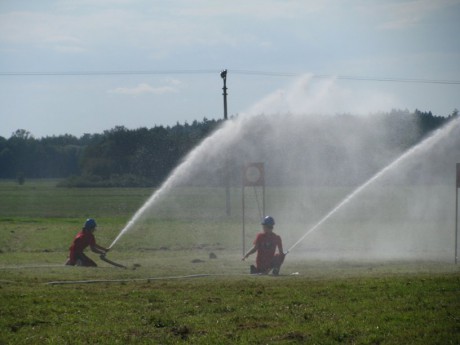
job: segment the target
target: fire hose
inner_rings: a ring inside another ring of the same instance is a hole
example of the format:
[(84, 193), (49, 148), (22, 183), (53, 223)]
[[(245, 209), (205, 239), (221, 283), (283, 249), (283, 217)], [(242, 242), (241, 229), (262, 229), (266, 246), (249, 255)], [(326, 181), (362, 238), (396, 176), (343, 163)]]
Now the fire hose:
[(126, 269), (127, 267), (121, 264), (115, 262), (111, 260), (106, 257), (106, 254), (101, 254), (100, 257), (100, 259), (112, 265), (117, 267), (124, 268)]

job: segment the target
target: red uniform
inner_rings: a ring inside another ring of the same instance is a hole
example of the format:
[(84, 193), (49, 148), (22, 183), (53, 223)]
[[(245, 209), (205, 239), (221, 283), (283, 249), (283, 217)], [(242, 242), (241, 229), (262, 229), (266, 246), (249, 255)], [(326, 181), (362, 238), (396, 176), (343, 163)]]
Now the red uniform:
[[(282, 262), (285, 254), (281, 253), (282, 243), (280, 236), (272, 232), (264, 233), (266, 232), (262, 232), (257, 234), (254, 244), (257, 249), (257, 254), (256, 261), (257, 271), (261, 273), (268, 273), (275, 266), (279, 266)], [(276, 256), (275, 253), (277, 246), (279, 252)]]
[(95, 262), (86, 256), (83, 252), (85, 248), (89, 246), (93, 247), (96, 243), (95, 238), (92, 232), (83, 230), (78, 233), (74, 239), (72, 244), (70, 248), (69, 259), (66, 264), (69, 265), (96, 266), (97, 266)]

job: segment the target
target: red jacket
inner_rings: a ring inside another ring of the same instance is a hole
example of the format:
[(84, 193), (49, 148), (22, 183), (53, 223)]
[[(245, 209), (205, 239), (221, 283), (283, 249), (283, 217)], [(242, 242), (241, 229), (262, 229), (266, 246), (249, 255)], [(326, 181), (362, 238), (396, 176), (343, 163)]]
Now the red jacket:
[(86, 247), (90, 246), (94, 246), (96, 243), (95, 238), (92, 232), (90, 231), (86, 231), (82, 230), (76, 235), (70, 248), (69, 247), (70, 252), (69, 257), (72, 262), (76, 259), (75, 256), (76, 253), (82, 253)]
[(257, 248), (256, 266), (260, 270), (267, 270), (272, 268), (272, 264), (276, 249), (278, 246), (278, 252), (282, 246), (282, 242), (280, 236), (272, 232), (268, 233), (261, 232), (257, 234), (254, 244)]

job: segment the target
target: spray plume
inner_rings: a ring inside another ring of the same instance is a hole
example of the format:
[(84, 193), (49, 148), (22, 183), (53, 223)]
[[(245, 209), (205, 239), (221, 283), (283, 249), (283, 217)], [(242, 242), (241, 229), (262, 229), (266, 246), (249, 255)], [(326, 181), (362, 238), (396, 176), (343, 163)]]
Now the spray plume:
[(460, 125), (460, 118), (448, 124), (445, 128), (439, 129), (430, 136), (417, 145), (408, 150), (381, 170), (346, 197), (303, 235), (288, 249), (287, 253), (291, 252), (294, 248), (302, 242), (305, 238), (316, 230), (339, 210), (357, 196), (364, 190), (374, 183), (389, 171), (397, 168), (400, 163), (414, 156), (415, 155), (423, 153), (426, 149), (431, 147), (440, 140), (450, 136), (454, 130)]
[[(414, 142), (419, 136), (419, 128), (409, 114), (378, 114), (376, 110), (391, 107), (392, 101), (387, 95), (375, 95), (367, 96), (352, 94), (346, 89), (340, 88), (333, 79), (313, 84), (309, 76), (304, 76), (285, 90), (277, 90), (252, 106), (248, 111), (225, 123), (196, 147), (170, 175), (162, 185), (131, 218), (112, 243), (110, 249), (127, 233), (151, 216), (193, 217), (203, 219), (210, 227), (214, 226), (217, 197), (209, 202), (196, 197), (192, 205), (170, 196), (181, 192), (179, 187), (222, 188), (221, 176), (226, 161), (230, 163), (232, 187), (240, 187), (241, 167), (248, 162), (266, 162), (266, 180), (270, 184), (268, 194), (269, 202), (266, 211), (277, 217), (277, 224), (282, 224), (290, 230), (283, 234), (286, 243), (294, 243), (288, 251), (295, 249), (305, 238), (323, 225), (347, 205), (355, 205), (358, 210), (369, 203), (358, 202), (357, 194), (362, 196), (371, 190), (376, 180), (392, 177), (406, 176), (402, 168), (417, 157), (427, 154), (437, 141), (449, 141), (449, 145), (436, 154), (439, 169), (447, 171), (445, 167), (458, 157), (455, 140), (448, 140), (459, 127), (456, 121), (411, 149), (403, 141)], [(429, 198), (424, 198), (406, 204), (407, 215), (434, 217), (451, 211), (439, 210), (443, 195), (433, 195)], [(331, 243), (337, 236), (324, 229), (308, 243), (322, 253), (324, 243)], [(180, 232), (186, 236), (195, 236), (187, 242), (210, 243), (209, 231), (206, 238), (199, 238), (198, 229), (187, 227), (188, 231)], [(385, 212), (390, 213), (390, 208), (379, 205), (372, 215), (383, 220), (379, 226), (389, 228)], [(450, 178), (449, 174), (428, 172), (429, 177), (441, 179), (442, 185)], [(347, 233), (338, 245), (348, 244), (354, 246), (352, 239), (354, 233)], [(379, 238), (369, 238), (360, 242), (373, 245), (371, 241), (391, 241), (381, 233)], [(305, 233), (305, 225), (320, 214), (324, 216)], [(145, 228), (146, 232), (143, 242), (156, 238), (150, 226)], [(341, 202), (337, 191), (353, 189)], [(336, 115), (338, 113), (374, 113), (370, 116)], [(428, 228), (425, 237), (428, 241), (441, 234), (430, 233)], [(256, 211), (250, 221), (254, 224), (260, 223), (259, 215)], [(361, 221), (364, 212), (358, 212), (351, 222)], [(414, 242), (410, 237), (407, 241), (408, 248)], [(433, 157), (430, 153), (425, 160), (432, 161)], [(411, 232), (412, 236), (420, 238), (420, 234)], [(411, 178), (405, 185), (415, 183)], [(234, 217), (238, 219), (239, 215), (235, 209)], [(223, 242), (220, 237), (214, 242)], [(382, 252), (389, 249), (381, 247)], [(405, 225), (401, 222), (402, 231)]]

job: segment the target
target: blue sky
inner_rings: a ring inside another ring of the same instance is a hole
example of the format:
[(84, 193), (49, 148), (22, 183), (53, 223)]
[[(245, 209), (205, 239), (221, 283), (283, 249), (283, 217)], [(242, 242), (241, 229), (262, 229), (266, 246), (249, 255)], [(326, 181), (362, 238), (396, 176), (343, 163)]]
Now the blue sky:
[[(436, 115), (447, 115), (460, 106), (460, 0), (422, 0), (402, 1), (380, 0), (244, 0), (223, 1), (213, 0), (40, 0), (0, 0), (0, 136), (8, 138), (16, 129), (26, 129), (36, 137), (51, 135), (97, 133), (118, 126), (134, 128), (196, 121), (223, 117), (222, 84), (219, 71), (228, 68), (228, 114), (240, 114), (256, 109), (261, 112), (294, 110), (280, 108), (262, 100), (274, 94), (288, 94), (291, 98), (315, 100), (296, 110), (308, 113), (369, 113), (399, 109), (432, 111)], [(399, 82), (414, 79), (429, 82)], [(433, 81), (451, 81), (455, 83), (437, 83)], [(358, 80), (363, 76), (372, 80)]]

